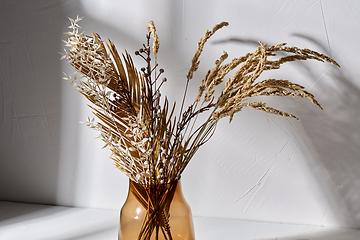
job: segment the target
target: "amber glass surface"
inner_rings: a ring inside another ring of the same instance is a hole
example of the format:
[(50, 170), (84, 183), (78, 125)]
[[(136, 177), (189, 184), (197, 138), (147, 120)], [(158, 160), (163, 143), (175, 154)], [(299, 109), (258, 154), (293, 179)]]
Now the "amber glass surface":
[(183, 195), (181, 187), (180, 180), (159, 186), (155, 189), (129, 181), (129, 191), (128, 196), (120, 212), (119, 240), (133, 240), (142, 239), (161, 240), (165, 239), (182, 240), (194, 240), (194, 231), (191, 210)]

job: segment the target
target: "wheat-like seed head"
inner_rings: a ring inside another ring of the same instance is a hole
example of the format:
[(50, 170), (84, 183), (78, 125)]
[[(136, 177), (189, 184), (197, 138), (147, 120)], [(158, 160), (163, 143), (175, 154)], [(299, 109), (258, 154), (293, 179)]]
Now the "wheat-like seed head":
[(158, 36), (156, 33), (156, 28), (153, 21), (149, 21), (147, 27), (147, 31), (150, 32), (152, 37), (154, 41), (153, 42), (153, 52), (154, 56), (157, 56), (158, 50), (159, 52), (159, 48), (160, 42)]
[(198, 68), (200, 63), (199, 58), (203, 50), (205, 44), (210, 37), (218, 30), (225, 26), (228, 26), (228, 22), (222, 22), (216, 25), (215, 25), (211, 31), (207, 30), (203, 38), (202, 37), (198, 43), (198, 48), (195, 53), (192, 59), (191, 63), (192, 63), (188, 73), (187, 75), (187, 79), (189, 80), (193, 78), (193, 75), (195, 71), (197, 71)]

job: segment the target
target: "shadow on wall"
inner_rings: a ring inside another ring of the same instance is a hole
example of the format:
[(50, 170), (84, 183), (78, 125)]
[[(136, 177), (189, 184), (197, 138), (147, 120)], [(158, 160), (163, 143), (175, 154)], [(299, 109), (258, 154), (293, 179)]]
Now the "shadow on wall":
[[(356, 228), (360, 228), (360, 143), (360, 126), (359, 122), (360, 116), (360, 88), (353, 83), (358, 79), (350, 79), (346, 76), (343, 68), (331, 68), (328, 72), (316, 82), (312, 90), (316, 95), (321, 95), (321, 101), (325, 110), (318, 116), (304, 112), (309, 109), (302, 108), (297, 110), (299, 114), (305, 116), (306, 121), (299, 121), (303, 127), (302, 131), (306, 134), (318, 157), (317, 158), (323, 171), (331, 184), (320, 186), (328, 198), (334, 200), (329, 203), (329, 207), (334, 212), (339, 223), (338, 225)], [(314, 38), (305, 35), (293, 34), (294, 36), (305, 39), (313, 43), (320, 48), (323, 53), (331, 55), (327, 49)], [(313, 74), (304, 68), (304, 75), (307, 73), (310, 79), (314, 79), (315, 73)], [(314, 176), (318, 179), (317, 171), (314, 171)], [(324, 181), (319, 180), (319, 184)], [(338, 53), (334, 55), (340, 56)]]
[[(325, 197), (329, 202), (328, 210), (324, 217), (326, 222), (326, 217), (335, 218), (338, 222), (339, 226), (356, 228), (360, 228), (360, 145), (360, 127), (359, 122), (360, 116), (360, 112), (355, 110), (360, 109), (360, 90), (357, 86), (353, 84), (354, 80), (350, 80), (345, 76), (342, 68), (337, 68), (333, 66), (325, 66), (330, 70), (315, 83), (311, 91), (316, 96), (322, 95), (320, 101), (325, 109), (321, 114), (315, 114), (311, 109), (315, 106), (305, 107), (299, 107), (295, 108), (292, 100), (286, 107), (287, 112), (293, 113), (302, 119), (293, 127), (301, 126), (299, 131), (306, 142), (317, 162), (306, 161), (309, 168), (312, 173)], [(300, 61), (297, 64), (300, 75), (314, 81), (320, 72), (312, 72), (312, 69), (319, 70)], [(259, 43), (256, 40), (233, 37), (215, 42), (215, 44), (237, 43), (244, 45), (254, 45)], [(320, 52), (330, 56), (330, 53), (316, 40), (311, 37), (303, 35), (292, 34), (311, 42), (320, 48)], [(326, 237), (314, 238), (315, 239), (328, 239), (328, 234)], [(311, 104), (304, 100), (304, 104)], [(320, 81), (326, 78), (326, 81)]]
[(67, 19), (62, 5), (64, 1), (58, 0), (51, 1), (43, 0), (36, 1), (18, 0), (0, 1), (0, 26), (1, 30), (0, 45), (0, 134), (1, 141), (0, 148), (0, 200), (32, 203), (51, 204), (56, 204), (59, 172), (60, 114), (61, 103), (60, 88), (62, 75), (59, 51), (61, 46), (62, 33), (66, 27)]
[(224, 39), (215, 41), (214, 40), (212, 44), (226, 44), (230, 43), (243, 44), (249, 45), (253, 47), (258, 47), (260, 42), (252, 39), (248, 39), (235, 37), (231, 37), (231, 38)]

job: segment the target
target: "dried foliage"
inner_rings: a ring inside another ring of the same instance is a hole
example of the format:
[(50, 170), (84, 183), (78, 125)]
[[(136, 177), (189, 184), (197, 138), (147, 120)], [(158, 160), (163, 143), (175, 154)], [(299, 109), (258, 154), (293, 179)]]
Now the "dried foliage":
[[(162, 84), (166, 82), (166, 78), (159, 77), (164, 73), (164, 69), (159, 69), (156, 56), (159, 50), (159, 39), (153, 22), (149, 22), (146, 43), (134, 54), (144, 59), (145, 65), (140, 71), (136, 70), (130, 55), (126, 52), (120, 56), (111, 40), (104, 42), (95, 32), (90, 36), (80, 33), (78, 23), (82, 18), (71, 20), (70, 32), (66, 33), (68, 39), (64, 40), (67, 49), (63, 55), (81, 76), (81, 78), (66, 76), (70, 83), (76, 85), (78, 90), (92, 103), (91, 107), (99, 122), (89, 118), (87, 122), (88, 126), (99, 131), (106, 147), (110, 148), (115, 166), (125, 173), (132, 181), (147, 185), (156, 185), (171, 182), (180, 178), (183, 171), (199, 147), (205, 143), (213, 134), (217, 124), (221, 118), (229, 116), (231, 122), (235, 113), (241, 111), (243, 107), (250, 107), (270, 113), (297, 119), (294, 115), (266, 106), (264, 102), (254, 101), (248, 101), (251, 97), (260, 96), (287, 96), (307, 98), (313, 103), (322, 108), (312, 94), (304, 90), (304, 86), (280, 79), (268, 79), (257, 81), (261, 74), (265, 71), (279, 69), (282, 64), (294, 61), (312, 59), (322, 62), (328, 62), (334, 65), (339, 66), (335, 61), (324, 55), (308, 49), (302, 49), (295, 47), (287, 47), (284, 43), (269, 47), (261, 42), (258, 48), (253, 52), (224, 64), (229, 55), (225, 52), (215, 63), (215, 67), (209, 70), (200, 84), (198, 96), (188, 108), (184, 110), (184, 105), (188, 85), (200, 63), (199, 59), (207, 40), (218, 30), (229, 24), (225, 21), (217, 25), (210, 31), (208, 30), (198, 44), (198, 48), (191, 62), (191, 66), (187, 76), (185, 89), (179, 115), (175, 115), (175, 102), (171, 107), (167, 98), (162, 97), (160, 91)], [(219, 91), (219, 96), (215, 98), (215, 88), (223, 83), (225, 78), (233, 69), (235, 73), (225, 81), (224, 88)], [(204, 112), (209, 112), (207, 120), (198, 126), (195, 124), (199, 114)], [(282, 52), (286, 55), (275, 60), (268, 59), (276, 57), (278, 52)], [(151, 37), (154, 42), (150, 48)], [(156, 59), (150, 59), (153, 54)]]

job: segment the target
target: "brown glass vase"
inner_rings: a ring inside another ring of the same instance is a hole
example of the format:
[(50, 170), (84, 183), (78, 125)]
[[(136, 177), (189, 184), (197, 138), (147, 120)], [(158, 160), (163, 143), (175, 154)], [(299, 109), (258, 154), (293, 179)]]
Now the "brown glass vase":
[(174, 181), (168, 184), (148, 185), (144, 185), (136, 183), (130, 180), (128, 196), (120, 212), (120, 222), (118, 240), (195, 240), (191, 210), (183, 195), (180, 180)]

